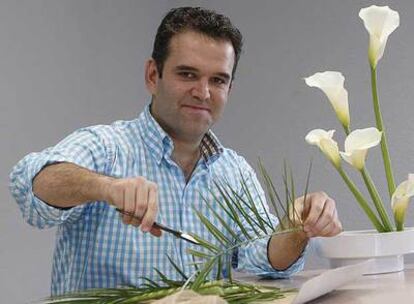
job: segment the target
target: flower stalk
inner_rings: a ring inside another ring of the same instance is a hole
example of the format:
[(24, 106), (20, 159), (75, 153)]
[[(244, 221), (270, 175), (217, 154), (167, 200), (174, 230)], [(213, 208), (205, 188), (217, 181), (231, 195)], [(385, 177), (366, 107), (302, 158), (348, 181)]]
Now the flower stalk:
[(353, 194), (360, 206), (366, 214), (376, 229), (380, 232), (386, 232), (386, 229), (377, 217), (370, 207), (368, 203), (362, 194), (343, 169), (342, 167), (338, 167), (337, 170), (340, 175), (345, 182), (348, 187)]
[(389, 152), (388, 147), (387, 140), (384, 128), (383, 121), (378, 98), (377, 89), (376, 72), (376, 68), (371, 65), (371, 83), (373, 103), (377, 129), (382, 132), (382, 138), (380, 143), (381, 145), (381, 149), (384, 166), (388, 187), (389, 197), (391, 198), (396, 188), (393, 174)]
[(393, 227), (391, 223), (380, 196), (376, 187), (372, 180), (370, 175), (367, 169), (364, 167), (360, 172), (362, 176), (366, 186), (370, 194), (372, 200), (374, 204), (382, 222), (384, 228), (386, 232), (388, 232), (393, 231)]

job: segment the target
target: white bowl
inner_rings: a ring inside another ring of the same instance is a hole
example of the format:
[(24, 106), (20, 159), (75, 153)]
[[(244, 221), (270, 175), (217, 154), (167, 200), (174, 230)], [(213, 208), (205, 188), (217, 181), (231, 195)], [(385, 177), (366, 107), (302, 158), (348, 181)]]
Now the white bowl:
[(414, 228), (407, 228), (406, 230), (398, 232), (379, 233), (374, 230), (348, 231), (343, 232), (337, 236), (333, 237), (316, 239), (317, 252), (323, 257), (330, 259), (330, 263), (332, 268), (349, 265), (369, 259), (375, 259), (371, 270), (365, 274), (383, 273), (400, 271), (404, 269), (404, 263), (403, 254), (414, 253)]

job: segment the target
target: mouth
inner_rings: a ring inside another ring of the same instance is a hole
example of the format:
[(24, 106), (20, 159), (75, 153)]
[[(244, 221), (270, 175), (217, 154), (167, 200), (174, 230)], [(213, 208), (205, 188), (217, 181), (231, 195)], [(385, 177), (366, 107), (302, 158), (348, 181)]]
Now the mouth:
[(184, 105), (181, 107), (185, 108), (198, 112), (203, 112), (205, 111), (209, 113), (212, 111), (209, 108), (200, 106), (188, 105)]

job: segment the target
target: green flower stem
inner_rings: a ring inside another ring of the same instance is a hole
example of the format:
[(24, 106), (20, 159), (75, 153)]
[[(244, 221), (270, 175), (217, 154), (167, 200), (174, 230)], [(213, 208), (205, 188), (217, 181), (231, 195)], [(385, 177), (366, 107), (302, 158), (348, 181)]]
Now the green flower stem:
[(376, 68), (371, 65), (371, 83), (373, 102), (374, 109), (376, 121), (376, 125), (379, 131), (382, 131), (381, 148), (384, 165), (388, 186), (389, 195), (390, 199), (395, 190), (395, 185), (391, 163), (388, 148), (386, 136), (383, 125), (379, 102), (378, 99), (376, 79)]
[(404, 226), (403, 222), (396, 222), (396, 225), (397, 231), (403, 231), (404, 230)]
[(364, 211), (373, 224), (379, 233), (380, 232), (385, 232), (386, 230), (378, 219), (374, 212), (371, 209), (369, 205), (366, 200), (349, 177), (347, 175), (344, 171), (342, 167), (337, 167), (337, 170), (347, 185), (350, 190), (353, 194), (357, 200), (360, 206)]
[(387, 213), (384, 207), (384, 205), (375, 186), (367, 169), (363, 168), (364, 169), (360, 170), (367, 188), (373, 201), (379, 215), (382, 221), (382, 223), (384, 227), (387, 232), (393, 231), (393, 228)]
[(343, 125), (344, 130), (346, 135), (349, 135), (351, 131), (350, 132), (350, 127), (345, 125)]
[(396, 225), (396, 230), (399, 231), (403, 231), (404, 229), (405, 214), (405, 210), (401, 212), (401, 210), (399, 210), (394, 213), (394, 218)]

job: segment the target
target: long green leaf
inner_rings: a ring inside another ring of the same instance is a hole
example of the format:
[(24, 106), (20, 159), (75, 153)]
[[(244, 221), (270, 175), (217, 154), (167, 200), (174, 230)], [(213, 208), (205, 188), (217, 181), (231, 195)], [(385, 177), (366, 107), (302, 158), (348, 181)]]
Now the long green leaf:
[(173, 261), (169, 255), (167, 255), (167, 257), (169, 261), (173, 266), (175, 269), (181, 276), (184, 280), (188, 280), (188, 278), (182, 269), (180, 269), (180, 267)]
[(279, 222), (283, 229), (283, 227), (282, 218), (279, 213), (279, 209), (276, 203), (276, 198), (278, 201), (279, 205), (282, 205), (279, 196), (276, 191), (276, 195), (273, 193), (275, 192), (273, 188), (272, 188), (269, 180), (270, 178), (261, 161), (259, 159), (259, 168), (261, 172), (262, 177), (265, 183), (267, 194), (273, 207), (274, 212), (275, 212)]
[(195, 238), (200, 244), (203, 247), (213, 252), (219, 252), (220, 250), (220, 248), (213, 244), (209, 242), (194, 234), (191, 234), (191, 236)]
[(254, 189), (257, 194), (259, 194), (258, 196), (260, 204), (264, 213), (265, 213), (267, 220), (268, 221), (264, 221), (267, 226), (272, 230), (274, 230), (275, 229), (274, 224), (269, 214), (268, 208), (265, 204), (258, 188), (256, 184), (257, 183), (253, 183)]
[(229, 239), (218, 229), (200, 212), (199, 211), (195, 211), (198, 217), (201, 221), (206, 227), (216, 238), (221, 244), (225, 246), (232, 243), (233, 242)]
[(220, 280), (222, 276), (222, 259), (221, 255), (218, 259), (217, 267), (217, 271), (216, 280)]
[(274, 200), (275, 197), (279, 204), (286, 218), (289, 218), (288, 215), (289, 214), (288, 209), (288, 205), (283, 204), (281, 198), (272, 180), (264, 168), (262, 172), (267, 185), (269, 196), (270, 194), (272, 198), (273, 196), (272, 202), (281, 227), (282, 229), (286, 229), (283, 225), (283, 217), (281, 217), (277, 210), (279, 210), (278, 209)]
[[(265, 229), (266, 221), (266, 220), (262, 218), (262, 217), (257, 208), (256, 203), (248, 187), (247, 181), (243, 175), (240, 171), (242, 188), (244, 194), (245, 194), (249, 203), (246, 203), (244, 199), (242, 199), (242, 201), (249, 210), (254, 213), (258, 221), (259, 226), (265, 234), (267, 231), (266, 227)], [(256, 191), (257, 197), (260, 197), (259, 193), (257, 192)], [(270, 226), (272, 230), (272, 228), (274, 227)], [(254, 184), (253, 181), (252, 184)]]
[[(260, 235), (259, 231), (257, 230), (250, 217), (244, 210), (240, 204), (237, 200), (237, 198), (233, 196), (236, 193), (234, 189), (227, 190), (225, 186), (222, 186), (217, 183), (216, 184), (217, 187), (221, 188), (221, 191), (219, 190), (221, 192), (227, 197), (226, 202), (231, 200), (232, 205), (229, 206), (231, 208), (234, 210), (233, 205), (238, 209), (237, 210), (238, 214), (243, 217), (243, 218), (249, 225), (251, 229), (255, 234), (256, 235)], [(240, 229), (244, 229), (244, 225), (240, 220), (236, 223)], [(233, 193), (232, 194), (228, 191), (233, 191)]]
[(199, 272), (191, 286), (191, 289), (195, 291), (200, 287), (202, 283), (204, 283), (207, 277), (213, 268), (215, 264), (216, 260), (216, 258), (213, 258), (205, 264), (205, 265)]
[(173, 280), (168, 279), (168, 277), (162, 273), (159, 269), (155, 268), (154, 267), (154, 271), (160, 276), (161, 281), (169, 287), (177, 287), (182, 285), (180, 283)]
[(226, 206), (222, 205), (222, 204), (220, 200), (216, 200), (223, 208), (225, 211), (226, 209), (233, 215), (233, 219), (235, 223), (236, 224), (237, 224), (240, 229), (242, 233), (247, 239), (251, 238), (249, 234), (246, 230), (241, 222), (238, 214), (234, 209), (231, 202), (226, 194), (219, 184), (218, 185), (215, 181), (215, 185), (223, 198), (224, 202), (225, 202)]
[[(255, 228), (262, 230), (262, 232), (267, 233), (267, 231), (263, 224), (263, 219), (256, 209), (256, 210), (250, 206), (249, 202), (246, 202), (244, 198), (239, 194), (233, 190), (231, 190), (234, 198), (233, 201), (234, 204), (241, 215), (241, 216), (249, 225), (254, 231), (256, 235), (260, 234), (260, 231)], [(244, 210), (243, 205), (247, 207), (253, 214), (255, 216), (252, 216)]]
[(199, 258), (206, 259), (212, 258), (212, 255), (207, 254), (204, 252), (199, 251), (189, 248), (188, 247), (187, 252), (190, 254), (194, 256)]
[[(221, 224), (226, 230), (236, 241), (240, 241), (241, 240), (238, 235), (234, 232), (232, 228), (228, 226), (227, 221), (224, 220), (211, 205), (207, 203), (207, 207), (214, 215), (216, 219), (220, 221)], [(203, 199), (206, 201), (204, 198)]]

